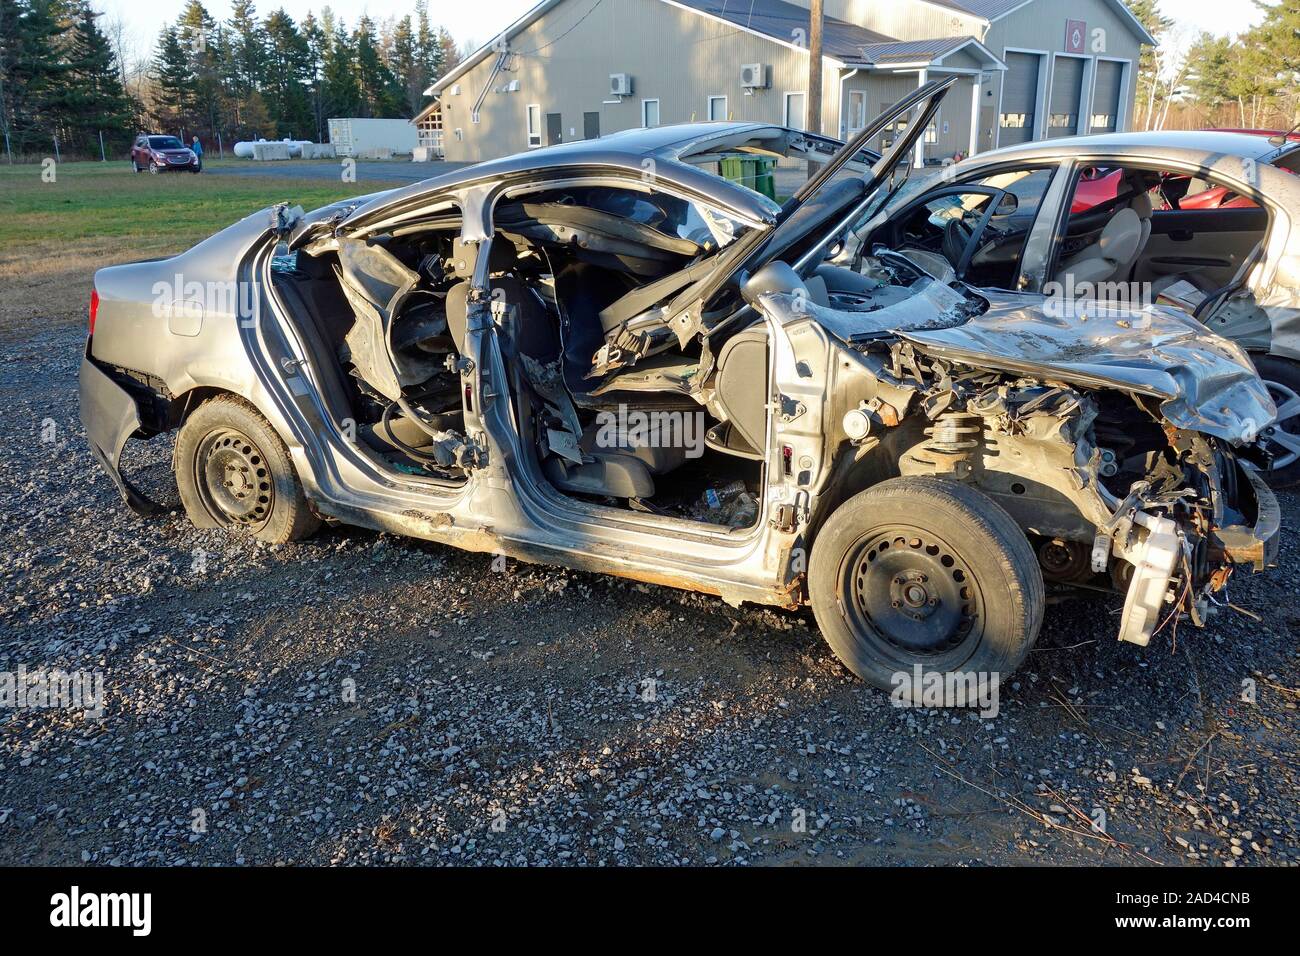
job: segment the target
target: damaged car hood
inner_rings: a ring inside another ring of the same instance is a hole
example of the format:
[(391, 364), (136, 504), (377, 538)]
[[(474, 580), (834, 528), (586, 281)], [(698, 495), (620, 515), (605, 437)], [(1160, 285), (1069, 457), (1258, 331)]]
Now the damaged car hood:
[[(1235, 443), (1249, 442), (1276, 417), (1276, 408), (1245, 351), (1179, 311), (1164, 307), (1116, 308), (1090, 302), (1068, 303), (1047, 302), (1044, 296), (978, 291), (990, 306), (981, 314), (969, 317), (961, 306), (963, 295), (938, 283), (924, 283), (920, 295), (871, 312), (839, 311), (783, 295), (766, 297), (779, 312), (805, 313), (846, 344), (855, 345), (884, 336), (896, 336), (932, 355), (979, 367), (1015, 372), (1092, 387), (1111, 387), (1160, 400), (1161, 414), (1177, 428), (1201, 432)], [(910, 304), (918, 299), (929, 307), (917, 309)]]

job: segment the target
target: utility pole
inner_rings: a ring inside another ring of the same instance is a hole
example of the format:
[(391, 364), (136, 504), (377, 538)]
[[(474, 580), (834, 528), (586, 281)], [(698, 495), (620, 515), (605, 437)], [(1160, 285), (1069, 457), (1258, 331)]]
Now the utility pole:
[[(819, 134), (822, 130), (823, 28), (823, 0), (811, 0), (809, 40), (809, 72), (806, 98), (806, 128), (808, 132)], [(815, 175), (820, 164), (810, 161), (808, 165), (808, 175), (810, 179)]]

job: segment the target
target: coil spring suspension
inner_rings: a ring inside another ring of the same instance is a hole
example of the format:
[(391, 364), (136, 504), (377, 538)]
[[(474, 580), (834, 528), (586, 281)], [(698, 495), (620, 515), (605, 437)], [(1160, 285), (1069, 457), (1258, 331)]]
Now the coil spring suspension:
[(970, 472), (970, 460), (973, 450), (980, 446), (983, 429), (983, 418), (977, 414), (966, 412), (948, 412), (939, 416), (931, 427), (924, 431), (930, 439), (924, 447), (927, 457), (940, 469), (956, 473), (961, 478)]

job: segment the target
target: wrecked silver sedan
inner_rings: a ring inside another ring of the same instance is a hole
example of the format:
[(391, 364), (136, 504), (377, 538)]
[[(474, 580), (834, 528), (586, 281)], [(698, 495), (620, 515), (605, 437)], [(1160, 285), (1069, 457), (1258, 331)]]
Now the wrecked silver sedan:
[[(918, 247), (888, 214), (907, 186), (910, 153), (948, 86), (936, 82), (902, 101), (846, 146), (785, 128), (729, 123), (632, 131), (474, 166), (424, 183), (307, 213), (281, 207), (248, 218), (175, 258), (99, 270), (81, 382), (83, 419), (93, 450), (133, 510), (157, 511), (121, 467), (127, 441), (176, 430), (175, 476), (183, 507), (196, 526), (244, 530), (270, 542), (291, 542), (330, 520), (392, 531), (476, 551), (611, 573), (761, 604), (811, 607), (827, 640), (850, 670), (880, 687), (895, 686), (898, 672), (1008, 674), (1035, 642), (1049, 591), (1116, 591), (1126, 596), (1119, 638), (1145, 645), (1162, 624), (1185, 613), (1197, 622), (1234, 572), (1260, 570), (1275, 558), (1279, 508), (1253, 466), (1267, 462), (1258, 438), (1276, 410), (1243, 349), (1172, 308), (1053, 303), (1039, 291), (998, 291), (963, 281), (943, 251)], [(819, 173), (782, 205), (708, 171), (723, 155), (798, 155), (821, 163)], [(1008, 189), (988, 185), (978, 208), (959, 203), (957, 218), (1026, 215)], [(1032, 225), (1016, 261), (1043, 256)], [(868, 147), (884, 130), (904, 130), (879, 154)], [(961, 267), (963, 232), (942, 227)]]

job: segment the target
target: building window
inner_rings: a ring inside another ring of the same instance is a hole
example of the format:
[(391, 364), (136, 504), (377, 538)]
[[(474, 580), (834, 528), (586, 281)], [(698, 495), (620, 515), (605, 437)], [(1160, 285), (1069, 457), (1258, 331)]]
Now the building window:
[(660, 103), (659, 99), (646, 99), (642, 101), (642, 125), (646, 128), (657, 127), (660, 123)]
[(539, 104), (530, 104), (526, 107), (527, 123), (527, 144), (529, 148), (540, 147), (542, 143), (541, 118), (541, 109)]
[(936, 144), (938, 141), (938, 136), (937, 123), (933, 120), (928, 126), (925, 132), (924, 141), (927, 144)]
[(1032, 114), (1022, 113), (1002, 113), (1000, 120), (1000, 126), (1004, 128), (1028, 128), (1032, 123)]
[(849, 134), (855, 134), (865, 128), (867, 120), (866, 111), (866, 92), (859, 90), (851, 90), (848, 97), (847, 130)]
[(727, 97), (724, 95), (714, 95), (708, 97), (707, 103), (708, 109), (708, 115), (707, 117), (709, 121), (725, 121), (727, 118)]
[(1091, 116), (1091, 126), (1095, 128), (1100, 127), (1110, 128), (1113, 124), (1113, 117), (1109, 114), (1098, 113)]
[(805, 130), (807, 125), (806, 120), (806, 94), (802, 92), (786, 92), (784, 100), (784, 115), (783, 119), (784, 125), (792, 129)]
[(1060, 129), (1073, 129), (1077, 124), (1077, 114), (1063, 113), (1052, 113), (1049, 117), (1049, 127)]

